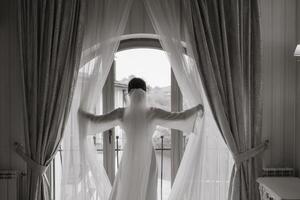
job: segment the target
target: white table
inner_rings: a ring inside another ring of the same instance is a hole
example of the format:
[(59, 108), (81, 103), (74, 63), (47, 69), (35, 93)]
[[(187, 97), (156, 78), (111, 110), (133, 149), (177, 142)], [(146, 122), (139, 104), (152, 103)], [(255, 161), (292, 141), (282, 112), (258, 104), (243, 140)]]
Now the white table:
[(256, 180), (259, 184), (259, 188), (262, 200), (300, 200), (300, 178), (294, 177), (261, 177)]

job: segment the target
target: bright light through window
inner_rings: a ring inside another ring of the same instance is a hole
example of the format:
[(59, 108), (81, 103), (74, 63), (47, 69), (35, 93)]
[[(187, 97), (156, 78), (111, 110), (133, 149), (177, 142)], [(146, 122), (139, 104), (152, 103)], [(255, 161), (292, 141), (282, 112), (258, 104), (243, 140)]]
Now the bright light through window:
[(119, 66), (116, 71), (116, 80), (121, 81), (125, 77), (129, 77), (133, 75), (140, 78), (144, 79), (149, 86), (154, 87), (163, 87), (170, 86), (171, 70), (170, 64), (166, 55), (164, 51), (160, 50), (146, 48), (140, 49), (134, 49), (117, 52), (115, 58), (116, 66)]
[[(116, 65), (115, 74), (116, 79), (115, 88), (115, 107), (123, 107), (126, 93), (127, 93), (127, 85), (130, 79), (134, 77), (138, 77), (144, 79), (147, 85), (148, 89), (147, 93), (149, 105), (161, 108), (167, 110), (171, 110), (171, 67), (165, 52), (161, 50), (145, 48), (140, 48), (138, 49), (133, 49), (121, 51), (115, 54), (115, 60)], [(166, 200), (170, 194), (171, 188), (171, 134), (170, 129), (158, 126), (153, 136), (153, 145), (156, 150), (156, 154), (158, 171), (158, 200), (161, 200), (161, 195), (163, 195), (162, 199)], [(125, 141), (125, 136), (123, 131), (118, 126), (115, 130), (116, 135), (118, 138), (117, 146), (121, 149), (123, 149)], [(120, 163), (122, 152), (117, 150), (116, 160), (116, 164)], [(161, 176), (161, 170), (162, 172), (162, 179)], [(162, 139), (163, 141), (163, 147), (162, 144)], [(161, 193), (161, 188), (163, 192)]]

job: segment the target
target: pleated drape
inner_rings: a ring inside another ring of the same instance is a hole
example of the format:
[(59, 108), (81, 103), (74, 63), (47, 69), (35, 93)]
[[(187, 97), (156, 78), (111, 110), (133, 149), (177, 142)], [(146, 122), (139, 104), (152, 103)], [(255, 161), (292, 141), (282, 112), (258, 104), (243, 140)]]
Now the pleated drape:
[(102, 90), (114, 60), (115, 52), (117, 52), (121, 36), (124, 32), (133, 0), (87, 0), (86, 26), (83, 43), (83, 49), (80, 61), (80, 68), (76, 85), (68, 122), (64, 133), (62, 157), (61, 200), (108, 200), (112, 187), (111, 183), (94, 144), (91, 135), (96, 133), (94, 128), (90, 127), (78, 112), (79, 109), (98, 115), (102, 113), (103, 109), (100, 109)]
[(186, 7), (190, 11), (191, 15), (186, 17), (189, 25), (189, 34), (191, 39), (195, 57), (208, 100), (217, 123), (223, 137), (235, 160), (235, 166), (232, 173), (228, 200), (255, 200), (259, 199), (258, 189), (255, 181), (261, 169), (261, 163), (259, 155), (266, 147), (266, 143), (262, 143), (261, 138), (261, 120), (262, 116), (261, 107), (261, 75), (260, 30), (258, 0), (195, 0), (187, 2)]
[(27, 175), (28, 182), (27, 199), (32, 200), (45, 200), (49, 199), (49, 186), (45, 174), (48, 167), (57, 151), (61, 141), (65, 124), (69, 111), (73, 90), (77, 75), (82, 47), (82, 41), (84, 29), (84, 24), (86, 4), (85, 0), (74, 0), (70, 1), (60, 0), (19, 0), (19, 29), (21, 56), (21, 61), (23, 84), (25, 134), (25, 144), (16, 144), (16, 150), (27, 163), (28, 172)]

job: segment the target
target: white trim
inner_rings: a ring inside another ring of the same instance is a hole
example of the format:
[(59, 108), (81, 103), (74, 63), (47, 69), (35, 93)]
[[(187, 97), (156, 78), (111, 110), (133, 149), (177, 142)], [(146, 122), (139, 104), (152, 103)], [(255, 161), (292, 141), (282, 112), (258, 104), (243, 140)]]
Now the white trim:
[(295, 57), (300, 57), (300, 44), (298, 44), (295, 49), (294, 54)]
[[(171, 183), (173, 184), (174, 181), (178, 170), (180, 165), (181, 160), (184, 152), (183, 147), (184, 140), (182, 131), (171, 129)], [(178, 112), (178, 111), (182, 111), (183, 107), (183, 102), (182, 95), (175, 76), (171, 68), (171, 111)]]
[[(103, 164), (111, 183), (112, 184), (113, 184), (115, 177), (115, 128), (113, 128), (103, 133)], [(109, 112), (113, 110), (115, 105), (114, 95), (114, 91), (115, 69), (115, 62), (113, 62), (102, 91), (103, 93), (102, 97), (103, 107), (103, 113), (105, 113)]]

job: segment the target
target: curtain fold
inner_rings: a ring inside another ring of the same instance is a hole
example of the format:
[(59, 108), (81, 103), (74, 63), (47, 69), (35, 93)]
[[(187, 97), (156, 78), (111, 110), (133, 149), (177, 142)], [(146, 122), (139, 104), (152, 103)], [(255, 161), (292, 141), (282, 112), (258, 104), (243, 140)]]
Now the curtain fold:
[[(196, 0), (196, 1), (186, 1), (186, 7), (191, 15), (187, 16), (190, 36), (193, 45), (193, 50), (206, 94), (213, 113), (222, 135), (228, 147), (235, 158), (236, 165), (232, 172), (228, 200), (256, 200), (260, 198), (256, 181), (261, 169), (261, 158), (255, 153), (247, 152), (261, 144), (261, 120), (262, 116), (261, 109), (261, 74), (260, 33), (258, 2), (257, 0)], [(240, 157), (246, 155), (246, 159)], [(266, 148), (264, 144), (262, 150)]]
[[(214, 121), (209, 105), (205, 96), (201, 78), (196, 64), (187, 29), (188, 28), (183, 16), (186, 16), (183, 1), (179, 0), (145, 0), (145, 5), (155, 30), (159, 37), (161, 45), (168, 55), (172, 69), (184, 98), (187, 102), (188, 106), (192, 106), (200, 103), (204, 105), (204, 116), (197, 120), (195, 134), (190, 135), (187, 147), (186, 148), (168, 200), (223, 200), (227, 194), (228, 188), (229, 174), (227, 170), (231, 165), (231, 159), (224, 143), (218, 139), (220, 137), (218, 128)], [(218, 159), (219, 155), (218, 148), (222, 148), (224, 159)], [(212, 143), (216, 143), (223, 147), (213, 147)]]
[(61, 200), (108, 200), (112, 187), (102, 162), (101, 152), (97, 151), (92, 138), (92, 134), (104, 134), (91, 129), (93, 128), (78, 114), (78, 110), (81, 109), (94, 114), (103, 114), (101, 95), (102, 95), (102, 89), (114, 60), (114, 54), (118, 48), (121, 36), (124, 32), (130, 10), (133, 0), (89, 0), (87, 6), (87, 13), (86, 28), (83, 43), (83, 50), (81, 54), (80, 67), (69, 118), (66, 127), (63, 143), (63, 148), (62, 155), (63, 159), (62, 163)]
[(25, 148), (20, 144), (16, 144), (16, 150), (27, 163), (28, 171), (28, 185), (27, 198), (31, 200), (50, 199), (49, 185), (45, 175), (45, 171), (51, 162), (57, 151), (61, 141), (65, 124), (68, 116), (74, 87), (79, 66), (79, 60), (82, 47), (86, 4), (85, 0), (76, 0), (72, 1), (56, 0), (52, 1), (40, 0), (20, 0), (18, 5), (19, 9), (19, 27), (20, 49), (23, 85), (24, 100), (25, 142)]

